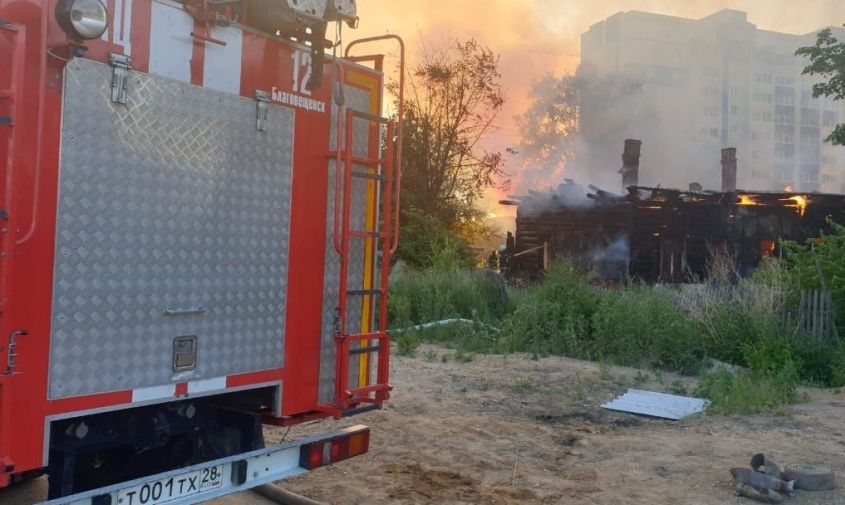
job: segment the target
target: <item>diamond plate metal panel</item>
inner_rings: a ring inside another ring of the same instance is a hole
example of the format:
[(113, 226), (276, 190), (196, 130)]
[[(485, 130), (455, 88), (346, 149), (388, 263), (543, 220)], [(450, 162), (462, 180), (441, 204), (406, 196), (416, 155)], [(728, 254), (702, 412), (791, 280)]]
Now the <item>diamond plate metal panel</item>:
[[(129, 389), (283, 367), (284, 332), (292, 166), (293, 111), (279, 107), (268, 107), (269, 132), (256, 132), (256, 103), (248, 99), (141, 73), (130, 72), (128, 105), (110, 103), (111, 67), (77, 58), (66, 69), (54, 288), (49, 396), (55, 398)], [(197, 336), (197, 370), (176, 375), (173, 371), (173, 344), (175, 337)]]
[[(332, 159), (328, 165), (329, 180), (325, 267), (323, 295), (323, 311), (321, 341), (321, 355), (319, 397), (320, 403), (329, 403), (334, 400), (337, 356), (334, 335), (339, 323), (338, 304), (339, 300), (340, 256), (335, 250), (333, 241), (335, 192), (344, 189), (335, 187), (336, 164)], [(364, 254), (363, 241), (350, 240), (350, 266), (348, 276), (349, 290), (362, 289), (364, 272)], [(363, 229), (366, 205), (366, 182), (359, 180), (353, 180), (350, 225), (351, 229)], [(369, 112), (371, 99), (370, 93), (357, 87), (345, 86), (346, 107), (363, 112)], [(366, 120), (356, 119), (354, 125), (353, 154), (366, 157), (369, 145), (369, 131)], [(357, 330), (361, 328), (361, 317), (362, 299), (358, 297), (348, 297), (346, 327)], [(337, 128), (337, 105), (333, 103), (330, 137), (330, 147), (332, 151), (336, 148), (338, 135)], [(350, 387), (356, 387), (358, 376), (357, 356), (350, 359)], [(340, 129), (341, 142), (345, 137), (345, 118)], [(360, 166), (355, 166), (352, 170), (365, 170)]]

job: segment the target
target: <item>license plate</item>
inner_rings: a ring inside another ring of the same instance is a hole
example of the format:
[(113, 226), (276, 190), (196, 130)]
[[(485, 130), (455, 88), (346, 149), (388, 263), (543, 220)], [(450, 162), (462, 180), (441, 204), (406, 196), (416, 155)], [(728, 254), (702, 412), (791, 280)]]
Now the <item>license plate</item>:
[(118, 493), (117, 505), (157, 505), (222, 487), (223, 483), (222, 475), (224, 470), (221, 465), (192, 472), (143, 484), (122, 490)]

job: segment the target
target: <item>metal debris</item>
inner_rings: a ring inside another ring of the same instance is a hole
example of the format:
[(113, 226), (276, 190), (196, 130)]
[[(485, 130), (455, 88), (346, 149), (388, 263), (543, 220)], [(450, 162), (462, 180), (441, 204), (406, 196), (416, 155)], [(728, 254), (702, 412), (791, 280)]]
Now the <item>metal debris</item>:
[(629, 389), (627, 393), (602, 406), (606, 409), (631, 413), (672, 420), (678, 420), (703, 411), (709, 403), (709, 400), (693, 398), (633, 389)]

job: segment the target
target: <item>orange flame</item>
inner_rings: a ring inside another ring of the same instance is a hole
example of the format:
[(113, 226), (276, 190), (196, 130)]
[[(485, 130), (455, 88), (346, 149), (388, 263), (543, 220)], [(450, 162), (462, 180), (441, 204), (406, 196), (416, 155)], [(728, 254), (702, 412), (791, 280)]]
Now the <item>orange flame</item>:
[(803, 217), (806, 211), (808, 204), (808, 200), (806, 196), (801, 195), (797, 195), (786, 199), (782, 199), (781, 201), (788, 202), (793, 202), (785, 205), (787, 207), (796, 209), (799, 215)]
[(736, 205), (749, 206), (754, 206), (759, 205), (754, 199), (752, 195), (739, 195), (739, 201)]

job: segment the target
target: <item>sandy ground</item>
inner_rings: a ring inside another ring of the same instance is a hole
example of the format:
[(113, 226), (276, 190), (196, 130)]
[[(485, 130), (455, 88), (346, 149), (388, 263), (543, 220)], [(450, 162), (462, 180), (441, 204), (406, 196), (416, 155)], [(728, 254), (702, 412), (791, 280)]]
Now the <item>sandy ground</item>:
[[(799, 461), (829, 465), (845, 480), (845, 394), (834, 391), (809, 391), (810, 401), (775, 414), (748, 416), (700, 416), (679, 422), (663, 421), (602, 410), (599, 406), (630, 387), (667, 391), (693, 385), (689, 380), (623, 368), (604, 369), (595, 364), (560, 358), (533, 360), (526, 356), (475, 356), (471, 362), (455, 362), (453, 351), (424, 346), (414, 358), (395, 358), (393, 368), (394, 397), (385, 410), (338, 422), (326, 421), (294, 429), (287, 437), (360, 423), (373, 427), (370, 454), (285, 482), (283, 487), (329, 504), (474, 504), (497, 505), (526, 504), (650, 504), (695, 505), (753, 502), (734, 497), (728, 468), (747, 465), (753, 453), (764, 451), (783, 464)], [(43, 491), (43, 483), (38, 482), (0, 494), (0, 505), (29, 505)], [(800, 493), (788, 504), (845, 504), (845, 492)], [(266, 500), (250, 493), (215, 501), (215, 505), (268, 504)], [(280, 440), (285, 431), (276, 429), (267, 430), (268, 443)]]

